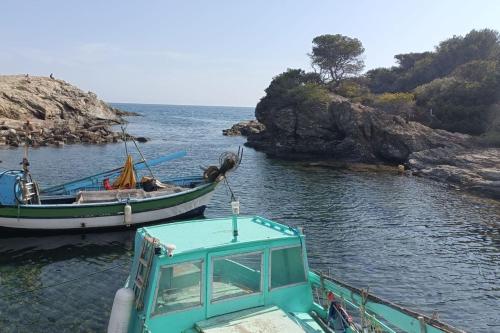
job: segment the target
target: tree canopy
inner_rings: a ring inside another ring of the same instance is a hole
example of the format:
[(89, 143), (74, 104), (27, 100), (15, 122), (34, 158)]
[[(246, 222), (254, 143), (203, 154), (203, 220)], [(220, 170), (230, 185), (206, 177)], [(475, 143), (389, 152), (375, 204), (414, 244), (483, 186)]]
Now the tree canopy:
[(312, 52), (310, 55), (313, 68), (319, 72), (324, 82), (329, 84), (332, 89), (337, 88), (345, 77), (356, 75), (364, 68), (364, 62), (360, 57), (364, 51), (362, 44), (358, 39), (345, 36), (338, 34), (333, 35), (328, 34), (314, 37)]

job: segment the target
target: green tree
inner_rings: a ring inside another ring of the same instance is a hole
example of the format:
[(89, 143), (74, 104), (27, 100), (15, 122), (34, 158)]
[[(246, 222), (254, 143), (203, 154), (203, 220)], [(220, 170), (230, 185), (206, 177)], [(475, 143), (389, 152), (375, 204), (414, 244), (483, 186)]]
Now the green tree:
[(364, 67), (364, 62), (360, 57), (364, 51), (362, 44), (358, 39), (345, 36), (338, 34), (333, 35), (328, 34), (314, 37), (312, 52), (309, 56), (311, 56), (312, 66), (321, 76), (324, 82), (329, 85), (331, 90), (335, 90), (346, 77), (352, 76), (358, 74)]

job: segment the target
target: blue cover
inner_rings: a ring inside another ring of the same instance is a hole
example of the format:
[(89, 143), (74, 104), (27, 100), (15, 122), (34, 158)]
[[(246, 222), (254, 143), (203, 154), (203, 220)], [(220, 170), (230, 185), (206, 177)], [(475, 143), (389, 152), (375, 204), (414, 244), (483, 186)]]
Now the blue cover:
[(17, 205), (16, 192), (18, 197), (21, 197), (21, 189), (16, 184), (19, 179), (21, 179), (23, 172), (18, 170), (8, 170), (6, 171), (0, 171), (0, 205)]

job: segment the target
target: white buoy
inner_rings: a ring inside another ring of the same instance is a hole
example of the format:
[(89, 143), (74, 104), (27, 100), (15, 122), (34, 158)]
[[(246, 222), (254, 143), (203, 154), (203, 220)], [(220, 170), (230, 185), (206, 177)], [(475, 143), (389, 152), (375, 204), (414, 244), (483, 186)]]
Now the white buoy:
[(124, 222), (127, 226), (128, 225), (132, 224), (132, 208), (130, 204), (128, 203), (127, 203), (124, 208)]
[(134, 302), (134, 293), (132, 289), (128, 288), (121, 288), (116, 292), (115, 296), (108, 326), (107, 333), (127, 333), (133, 304)]

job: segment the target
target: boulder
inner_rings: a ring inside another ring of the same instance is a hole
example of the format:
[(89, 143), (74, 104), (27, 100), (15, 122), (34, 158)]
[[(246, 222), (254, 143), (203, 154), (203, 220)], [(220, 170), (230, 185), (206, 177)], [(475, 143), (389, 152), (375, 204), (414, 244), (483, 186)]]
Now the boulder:
[(257, 134), (261, 132), (265, 129), (265, 126), (259, 122), (255, 120), (251, 120), (247, 121), (242, 121), (238, 123), (233, 125), (231, 128), (223, 130), (223, 135), (228, 136), (239, 136), (237, 135), (247, 136), (253, 134)]

